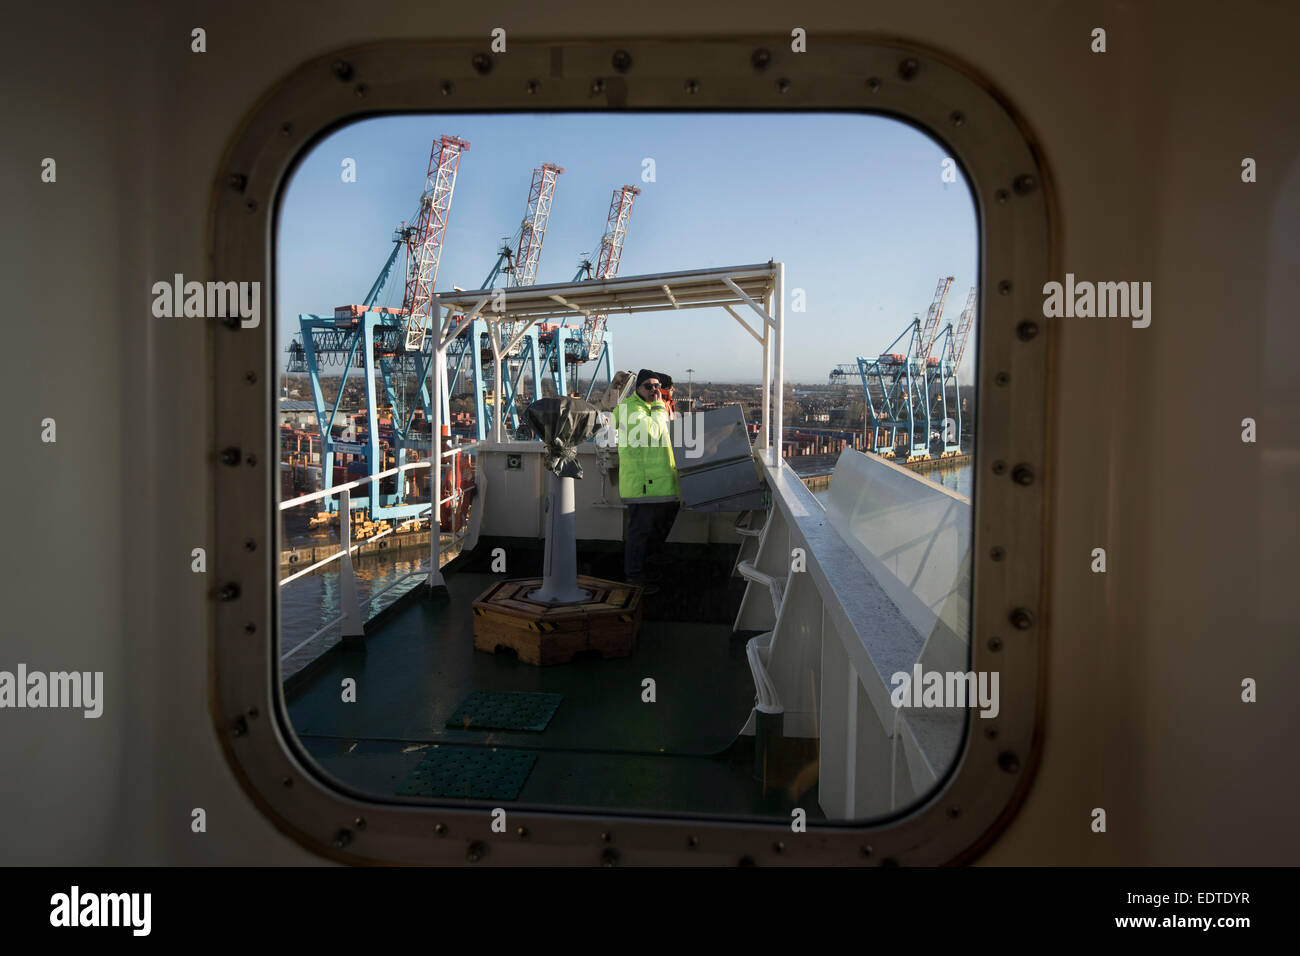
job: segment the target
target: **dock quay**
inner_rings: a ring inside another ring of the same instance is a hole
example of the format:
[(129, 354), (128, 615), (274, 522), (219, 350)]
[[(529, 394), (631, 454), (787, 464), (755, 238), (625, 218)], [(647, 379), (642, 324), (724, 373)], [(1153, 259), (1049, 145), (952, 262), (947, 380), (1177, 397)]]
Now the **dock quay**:
[(966, 454), (940, 458), (934, 458), (899, 464), (913, 471), (927, 473), (934, 470), (950, 470), (965, 467), (971, 464), (973, 459), (972, 455)]
[[(419, 551), (427, 554), (430, 542), (430, 531), (425, 530), (413, 532), (392, 533), (376, 539), (360, 541), (353, 552), (353, 560), (358, 561), (395, 552), (408, 552)], [(309, 565), (336, 553), (340, 547), (336, 539), (328, 538), (316, 543), (299, 542), (280, 551), (280, 568), (285, 569)], [(444, 545), (451, 545), (451, 535), (444, 534)]]
[[(794, 456), (787, 458), (787, 462), (808, 488), (813, 491), (821, 491), (829, 487), (834, 468), (839, 454), (830, 455)], [(929, 473), (936, 470), (951, 470), (969, 466), (974, 456), (967, 454), (940, 458), (931, 458), (910, 462), (897, 462), (900, 466), (917, 473)]]

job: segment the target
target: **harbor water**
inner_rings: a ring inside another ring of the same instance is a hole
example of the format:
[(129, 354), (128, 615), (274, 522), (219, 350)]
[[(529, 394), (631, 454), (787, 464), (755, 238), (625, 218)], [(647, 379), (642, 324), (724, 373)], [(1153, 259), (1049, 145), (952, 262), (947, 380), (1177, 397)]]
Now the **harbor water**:
[[(319, 571), (304, 576), (280, 588), (281, 614), (280, 651), (283, 655), (340, 615), (340, 578), (338, 563), (334, 562)], [(355, 562), (354, 567), (363, 619), (372, 616), (395, 601), (410, 588), (419, 584), (423, 577), (413, 577), (380, 595), (369, 606), (365, 603), (371, 596), (409, 575), (427, 568), (427, 557), (408, 553), (403, 556), (379, 557)]]

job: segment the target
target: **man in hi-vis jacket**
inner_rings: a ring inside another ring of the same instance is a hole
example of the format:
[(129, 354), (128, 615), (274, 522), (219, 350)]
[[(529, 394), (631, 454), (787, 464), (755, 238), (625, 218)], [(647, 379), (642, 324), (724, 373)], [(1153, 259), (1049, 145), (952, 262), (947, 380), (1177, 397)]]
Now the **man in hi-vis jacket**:
[(615, 411), (618, 440), (620, 497), (627, 506), (627, 527), (625, 539), (625, 577), (628, 582), (644, 586), (646, 595), (657, 592), (646, 569), (646, 560), (661, 553), (679, 509), (678, 486), (669, 421), (661, 394), (663, 384), (659, 374), (643, 368), (637, 375), (635, 392), (622, 401)]

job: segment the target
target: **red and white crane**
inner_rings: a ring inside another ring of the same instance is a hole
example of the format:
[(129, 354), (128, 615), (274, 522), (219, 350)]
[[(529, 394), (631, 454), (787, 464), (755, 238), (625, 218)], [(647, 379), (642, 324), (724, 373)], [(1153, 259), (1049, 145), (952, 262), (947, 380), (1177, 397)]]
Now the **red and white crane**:
[[(614, 190), (608, 212), (606, 229), (602, 239), (595, 269), (590, 278), (598, 280), (617, 277), (629, 220), (635, 196), (640, 195), (641, 191), (637, 186), (625, 185)], [(598, 358), (603, 340), (607, 317), (604, 313), (586, 316), (580, 342), (579, 362)]]
[(517, 238), (512, 272), (514, 284), (519, 287), (532, 286), (535, 282), (558, 175), (564, 172), (564, 168), (552, 163), (545, 163), (534, 171), (524, 218)]
[(929, 358), (935, 340), (939, 332), (939, 323), (948, 292), (954, 277), (950, 276), (939, 280), (934, 297), (922, 326), (919, 347), (923, 349), (918, 357)]
[[(482, 285), (482, 289), (492, 289), (504, 266), (507, 287), (528, 287), (535, 283), (558, 177), (565, 170), (555, 163), (546, 163), (534, 169), (526, 207), (526, 213), (512, 244), (508, 243), (504, 245), (492, 270)], [(501, 325), (501, 343), (508, 343), (512, 341), (517, 330), (514, 322), (506, 322)], [(517, 344), (510, 354), (519, 355), (522, 347)]]
[(954, 344), (955, 359), (954, 366), (959, 368), (966, 346), (970, 330), (973, 324), (975, 313), (976, 287), (971, 287), (963, 310), (960, 315), (958, 325), (955, 332), (956, 340)]
[(430, 308), (461, 154), (470, 147), (468, 142), (455, 136), (444, 135), (433, 144), (424, 191), (421, 196), (417, 223), (408, 236), (408, 271), (402, 311), (406, 317), (405, 334), (407, 351), (423, 350), (431, 319)]

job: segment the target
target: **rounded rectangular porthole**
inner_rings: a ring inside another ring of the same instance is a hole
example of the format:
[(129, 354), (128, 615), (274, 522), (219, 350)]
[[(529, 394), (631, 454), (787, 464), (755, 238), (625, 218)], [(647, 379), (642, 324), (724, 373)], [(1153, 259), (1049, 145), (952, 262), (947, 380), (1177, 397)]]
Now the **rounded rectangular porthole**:
[(743, 43), (512, 45), (507, 56), (459, 48), (362, 50), (306, 65), (269, 96), (233, 145), (214, 204), (216, 280), (261, 282), (271, 321), (215, 327), (219, 570), (229, 585), (216, 609), (214, 708), (227, 757), (268, 814), (316, 851), (359, 861), (942, 863), (971, 856), (1027, 785), (1033, 768), (1041, 657), (1047, 336), (1029, 315), (1051, 248), (1043, 175), (1014, 116), (962, 71), (922, 52), (843, 41), (810, 58)]

